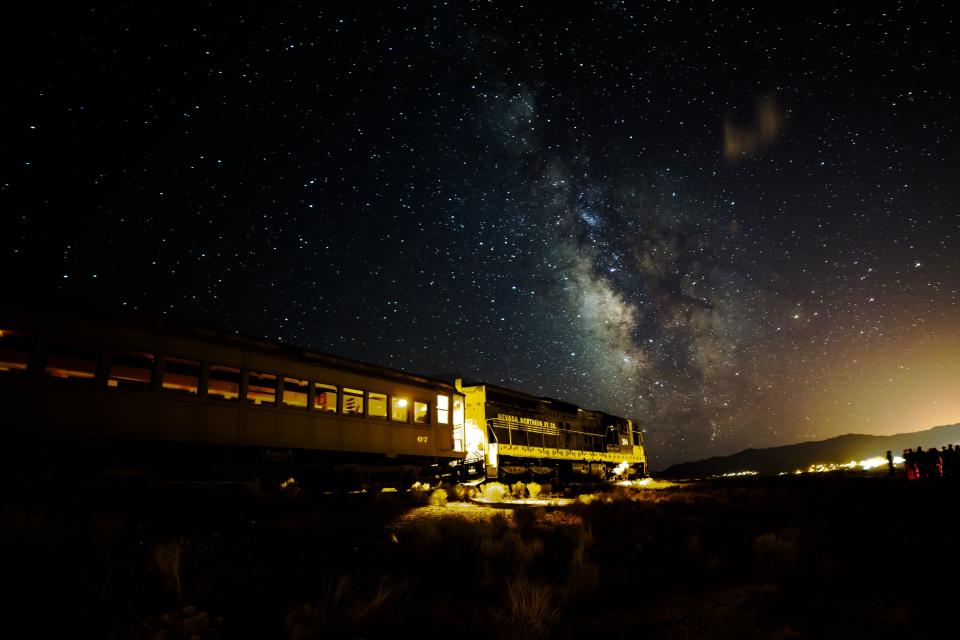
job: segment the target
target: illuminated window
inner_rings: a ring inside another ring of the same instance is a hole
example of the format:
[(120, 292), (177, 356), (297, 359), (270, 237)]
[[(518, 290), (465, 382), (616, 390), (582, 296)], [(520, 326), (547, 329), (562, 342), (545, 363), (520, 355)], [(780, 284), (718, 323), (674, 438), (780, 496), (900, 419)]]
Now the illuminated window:
[(207, 393), (209, 396), (231, 401), (238, 401), (240, 388), (241, 372), (239, 368), (216, 365), (210, 365), (208, 378)]
[(264, 406), (273, 406), (276, 402), (277, 378), (275, 374), (249, 371), (248, 376), (247, 399), (248, 403)]
[(91, 380), (95, 379), (98, 357), (98, 352), (96, 348), (69, 342), (51, 341), (45, 369), (46, 374), (54, 378), (84, 379)]
[(438, 422), (441, 424), (449, 424), (449, 397), (445, 395), (437, 395), (437, 404)]
[(409, 400), (405, 398), (400, 398), (394, 397), (392, 400), (392, 404), (391, 419), (395, 421), (408, 422), (409, 418)]
[(363, 415), (364, 398), (363, 391), (349, 388), (343, 388), (343, 414), (348, 415)]
[(386, 418), (387, 412), (387, 395), (370, 392), (368, 395), (368, 417)]
[(461, 396), (454, 396), (453, 405), (453, 422), (454, 426), (463, 426), (465, 418), (464, 409), (464, 398)]
[(306, 380), (302, 380), (286, 377), (284, 379), (283, 402), (284, 406), (306, 409), (308, 400), (308, 394), (309, 384)]
[(429, 423), (429, 407), (428, 403), (414, 401), (414, 422), (420, 424), (425, 424)]
[(176, 358), (166, 358), (164, 368), (162, 388), (166, 390), (197, 395), (198, 390), (200, 370), (200, 362)]
[(0, 372), (20, 372), (26, 370), (33, 345), (33, 337), (27, 334), (6, 329), (0, 329)]
[(319, 383), (315, 383), (314, 409), (318, 411), (336, 413), (337, 409), (337, 395), (338, 397), (337, 387), (330, 385)]
[[(453, 450), (460, 452), (466, 451), (468, 433), (467, 435), (466, 425), (462, 421), (463, 413), (462, 408), (459, 412), (455, 410), (454, 415), (455, 419), (459, 415), (461, 419), (460, 424), (455, 421), (452, 429), (453, 435)], [(479, 450), (482, 446), (482, 434), (478, 436), (474, 433), (474, 442), (471, 447), (475, 451)], [(474, 432), (478, 431), (480, 427), (474, 423)], [(459, 400), (462, 404), (462, 397), (458, 397)]]
[(149, 390), (151, 386), (152, 376), (154, 365), (154, 356), (148, 353), (124, 351), (117, 351), (112, 354), (107, 383), (109, 387), (127, 389)]

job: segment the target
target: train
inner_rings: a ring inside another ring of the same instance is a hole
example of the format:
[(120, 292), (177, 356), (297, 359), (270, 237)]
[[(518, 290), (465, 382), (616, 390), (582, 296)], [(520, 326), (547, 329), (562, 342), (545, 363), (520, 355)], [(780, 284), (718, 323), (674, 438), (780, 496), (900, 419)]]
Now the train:
[(60, 466), (166, 475), (272, 473), (319, 485), (410, 484), (417, 481), (547, 479), (641, 477), (647, 472), (641, 432), (627, 419), (491, 384), (426, 376), (160, 316), (51, 297), (5, 297), (0, 305), (0, 433), (18, 462), (27, 464), (41, 452)]

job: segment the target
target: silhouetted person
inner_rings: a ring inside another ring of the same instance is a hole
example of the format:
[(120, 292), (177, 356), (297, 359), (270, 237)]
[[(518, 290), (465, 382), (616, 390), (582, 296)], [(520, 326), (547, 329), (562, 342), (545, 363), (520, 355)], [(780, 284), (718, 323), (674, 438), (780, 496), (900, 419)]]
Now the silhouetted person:
[(951, 478), (956, 474), (958, 465), (960, 462), (960, 451), (953, 444), (949, 444), (942, 450), (943, 466), (943, 471), (944, 477)]
[(918, 446), (915, 453), (915, 461), (918, 473), (918, 478), (924, 479), (929, 478), (929, 469), (927, 453), (923, 450), (922, 446)]
[(940, 478), (942, 474), (942, 459), (939, 450), (935, 447), (931, 447), (926, 454), (928, 466), (928, 477), (936, 479)]
[(914, 480), (918, 478), (918, 471), (916, 461), (916, 456), (912, 449), (909, 448), (904, 450), (903, 455), (904, 461), (904, 465), (908, 480)]
[(893, 455), (891, 450), (887, 450), (886, 456), (888, 463), (889, 475), (892, 476), (895, 474), (894, 464), (894, 460)]

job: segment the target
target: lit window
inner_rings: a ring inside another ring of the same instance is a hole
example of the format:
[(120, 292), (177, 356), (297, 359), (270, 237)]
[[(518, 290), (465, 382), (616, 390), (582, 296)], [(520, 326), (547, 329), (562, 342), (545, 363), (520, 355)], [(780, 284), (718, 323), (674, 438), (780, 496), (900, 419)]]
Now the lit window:
[(428, 403), (422, 402), (414, 401), (414, 422), (420, 424), (425, 424), (429, 423), (429, 407)]
[(250, 371), (248, 375), (247, 399), (248, 403), (264, 406), (273, 406), (276, 401), (277, 378), (275, 374)]
[(438, 422), (441, 424), (449, 424), (449, 396), (443, 395), (437, 395), (437, 404)]
[(464, 421), (464, 400), (463, 396), (454, 396), (453, 405), (453, 424), (454, 450), (463, 452), (466, 439), (466, 429)]
[(32, 335), (6, 329), (0, 329), (0, 372), (9, 372), (26, 371), (33, 344)]
[(383, 394), (370, 392), (368, 395), (368, 417), (386, 418), (387, 412), (387, 396)]
[(146, 353), (125, 351), (117, 351), (112, 356), (107, 383), (109, 387), (118, 388), (149, 390), (151, 386), (152, 375), (154, 364), (154, 355)]
[(195, 361), (173, 358), (166, 358), (164, 368), (162, 388), (166, 390), (193, 394), (197, 394), (199, 381), (200, 363)]
[(363, 415), (364, 400), (363, 391), (349, 388), (343, 388), (343, 414), (348, 415)]
[(391, 419), (395, 421), (408, 422), (409, 416), (409, 399), (393, 397), (392, 400), (392, 406)]
[(465, 417), (464, 412), (464, 398), (461, 396), (455, 396), (453, 402), (453, 424), (456, 426), (463, 425)]
[(308, 381), (285, 377), (284, 381), (283, 402), (284, 406), (306, 409), (308, 400), (308, 393), (309, 385)]
[(50, 343), (50, 349), (46, 363), (45, 374), (56, 378), (83, 379), (91, 380), (95, 379), (98, 357), (98, 353), (96, 348), (73, 343), (55, 341)]
[(314, 409), (318, 411), (336, 413), (337, 409), (337, 387), (330, 385), (319, 383), (315, 383)]
[(207, 390), (208, 396), (214, 397), (226, 400), (235, 401), (239, 400), (241, 372), (239, 368), (216, 365), (210, 365), (209, 370)]

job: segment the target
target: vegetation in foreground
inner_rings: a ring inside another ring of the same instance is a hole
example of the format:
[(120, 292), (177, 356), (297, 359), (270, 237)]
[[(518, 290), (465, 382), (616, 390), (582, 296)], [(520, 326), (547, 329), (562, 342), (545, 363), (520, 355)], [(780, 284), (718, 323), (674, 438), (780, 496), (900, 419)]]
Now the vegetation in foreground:
[[(954, 549), (960, 482), (907, 482), (902, 478), (834, 475), (746, 478), (659, 488), (612, 488), (583, 494), (563, 508), (477, 504), (478, 490), (470, 487), (423, 487), (411, 492), (307, 496), (292, 483), (273, 492), (246, 485), (158, 485), (91, 482), (74, 484), (8, 478), (1, 489), (0, 538), (2, 600), (8, 622), (43, 636), (139, 638), (328, 637), (395, 637), (400, 630), (425, 638), (453, 632), (463, 638), (571, 638), (606, 632), (656, 638), (724, 638), (927, 637), (952, 629), (953, 577), (959, 568)], [(487, 494), (527, 498), (551, 494), (550, 487), (486, 487)]]

